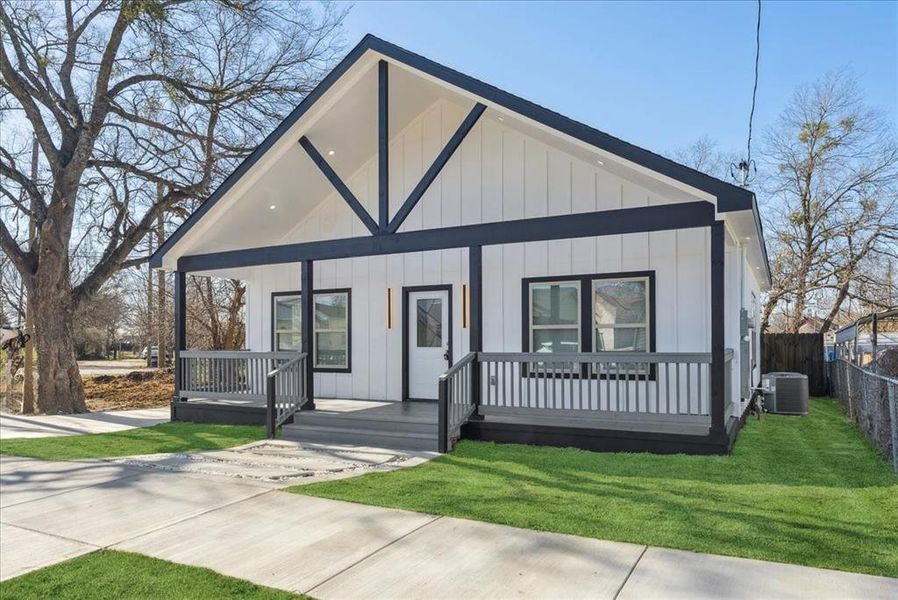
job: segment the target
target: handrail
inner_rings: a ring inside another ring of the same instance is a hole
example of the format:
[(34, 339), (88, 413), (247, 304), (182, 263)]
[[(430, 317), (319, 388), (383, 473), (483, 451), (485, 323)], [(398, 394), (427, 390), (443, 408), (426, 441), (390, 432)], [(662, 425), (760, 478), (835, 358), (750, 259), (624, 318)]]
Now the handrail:
[(451, 436), (455, 431), (460, 429), (476, 409), (476, 384), (478, 380), (475, 376), (474, 370), (479, 368), (476, 352), (470, 352), (438, 377), (438, 450), (442, 453), (448, 452), (451, 448)]
[[(307, 353), (301, 353), (290, 360), (267, 373), (266, 378), (266, 432), (268, 438), (275, 438), (277, 427), (289, 419), (308, 402), (308, 398), (305, 363), (307, 359)], [(287, 378), (282, 381), (283, 401), (278, 405), (278, 379), (283, 376)]]
[(470, 352), (457, 362), (449, 368), (444, 373), (440, 375), (440, 379), (444, 379), (449, 377), (460, 370), (466, 365), (477, 358), (478, 353), (474, 352)]
[(509, 352), (479, 352), (478, 360), (539, 362), (558, 363), (576, 362), (583, 363), (596, 362), (635, 363), (684, 362), (699, 363), (712, 363), (712, 353), (640, 352), (603, 352), (581, 353), (557, 353), (523, 352), (519, 353)]
[(291, 360), (279, 366), (268, 373), (267, 372), (267, 377), (271, 378), (276, 376), (287, 368), (292, 366), (292, 365), (305, 358), (306, 358), (307, 354), (306, 353), (302, 353)]
[(185, 350), (180, 352), (180, 357), (185, 358), (211, 358), (234, 359), (258, 358), (279, 359), (292, 358), (297, 356), (297, 352), (291, 351), (259, 352), (248, 350), (226, 350), (222, 351), (214, 350)]

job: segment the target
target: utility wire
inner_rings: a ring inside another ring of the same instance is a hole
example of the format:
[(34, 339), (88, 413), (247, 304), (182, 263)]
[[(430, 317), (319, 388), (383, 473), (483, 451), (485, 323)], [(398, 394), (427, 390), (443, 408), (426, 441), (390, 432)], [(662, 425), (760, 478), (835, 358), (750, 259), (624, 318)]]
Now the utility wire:
[(754, 68), (754, 79), (752, 93), (751, 107), (748, 124), (747, 154), (746, 158), (742, 160), (737, 164), (733, 163), (730, 167), (730, 173), (732, 178), (738, 181), (742, 187), (748, 187), (753, 172), (757, 173), (755, 163), (751, 157), (751, 147), (753, 128), (753, 121), (756, 105), (757, 92), (759, 75), (760, 39), (761, 17), (761, 0), (757, 0), (757, 7), (756, 34), (756, 48)]
[(754, 80), (752, 96), (752, 100), (748, 128), (747, 161), (751, 163), (751, 146), (753, 118), (755, 110), (759, 75), (760, 36), (761, 20), (761, 0), (757, 1), (758, 7), (756, 29), (756, 52), (754, 70)]

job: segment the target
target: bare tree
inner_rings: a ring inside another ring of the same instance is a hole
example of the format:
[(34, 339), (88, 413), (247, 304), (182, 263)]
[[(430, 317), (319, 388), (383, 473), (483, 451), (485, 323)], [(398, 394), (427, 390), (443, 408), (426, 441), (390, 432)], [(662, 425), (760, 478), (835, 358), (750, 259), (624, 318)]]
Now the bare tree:
[(810, 312), (822, 318), (821, 330), (828, 329), (848, 298), (870, 298), (872, 280), (867, 276), (871, 263), (882, 257), (894, 257), (898, 236), (898, 140), (893, 125), (880, 113), (864, 105), (854, 77), (847, 72), (828, 74), (812, 85), (798, 90), (776, 124), (769, 130), (765, 152), (769, 242), (773, 251), (773, 285), (762, 312), (762, 328), (766, 329), (774, 311), (789, 302), (787, 331), (796, 332)]
[(690, 144), (674, 149), (670, 154), (675, 161), (692, 168), (727, 182), (731, 180), (729, 172), (730, 165), (739, 161), (738, 153), (732, 152), (724, 152), (720, 150), (718, 142), (706, 134), (698, 138)]
[[(38, 359), (38, 408), (47, 414), (86, 410), (73, 347), (73, 315), (117, 270), (145, 262), (148, 257), (134, 253), (161, 215), (203, 197), (317, 82), (341, 50), (340, 32), (343, 14), (331, 5), (257, 0), (190, 2), (182, 0), (67, 0), (59, 4), (36, 1), (0, 2), (0, 112), (6, 132), (0, 146), (0, 247), (21, 276), (34, 312)], [(39, 177), (29, 177), (27, 156), (32, 135), (37, 137), (41, 152)], [(36, 236), (27, 240), (27, 220), (35, 222)], [(157, 199), (156, 186), (164, 191)]]
[(189, 346), (220, 350), (242, 349), (245, 344), (245, 286), (240, 280), (203, 277), (189, 277), (187, 304), (187, 326)]

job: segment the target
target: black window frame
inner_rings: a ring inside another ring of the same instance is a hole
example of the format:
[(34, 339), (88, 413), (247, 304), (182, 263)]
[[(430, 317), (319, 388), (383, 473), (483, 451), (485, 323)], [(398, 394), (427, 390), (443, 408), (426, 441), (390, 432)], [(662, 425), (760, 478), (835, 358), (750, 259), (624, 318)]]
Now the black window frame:
[[(621, 279), (644, 278), (648, 279), (648, 329), (649, 337), (648, 352), (652, 353), (656, 351), (656, 270), (545, 276), (522, 278), (522, 352), (530, 352), (530, 285), (536, 283), (567, 283), (578, 282), (580, 289), (580, 353), (594, 353), (594, 326), (592, 304), (592, 281), (606, 279), (610, 280)], [(617, 380), (619, 375), (608, 373), (594, 373), (588, 376), (584, 365), (578, 373), (572, 375), (576, 378), (606, 379)], [(656, 380), (656, 366), (651, 364), (648, 373), (621, 375), (620, 379)], [(522, 375), (530, 377), (543, 377), (542, 373), (531, 373), (522, 364)], [(550, 373), (547, 377), (555, 376)]]
[[(314, 324), (311, 331), (312, 339), (312, 356), (308, 358), (312, 361), (314, 372), (327, 373), (352, 373), (352, 288), (331, 288), (329, 289), (313, 289), (313, 319), (314, 317), (314, 296), (346, 293), (347, 297), (347, 363), (345, 367), (329, 367), (315, 366), (316, 338)], [(275, 338), (276, 301), (278, 297), (289, 296), (295, 296), (302, 297), (302, 290), (271, 292), (270, 336), (270, 347), (276, 352)]]

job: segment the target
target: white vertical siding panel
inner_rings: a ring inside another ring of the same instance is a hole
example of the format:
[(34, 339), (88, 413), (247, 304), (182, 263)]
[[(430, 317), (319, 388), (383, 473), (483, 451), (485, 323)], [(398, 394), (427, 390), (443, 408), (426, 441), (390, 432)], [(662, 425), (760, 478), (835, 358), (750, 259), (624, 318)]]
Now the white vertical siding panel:
[(517, 132), (507, 129), (502, 129), (502, 220), (522, 219), (525, 215), (524, 196), (525, 192), (524, 185), (524, 137)]
[(389, 286), (393, 291), (393, 305), (392, 309), (393, 321), (393, 327), (385, 333), (386, 341), (385, 368), (383, 373), (386, 383), (386, 400), (402, 400), (402, 382), (401, 378), (402, 368), (402, 324), (407, 317), (402, 311), (402, 291), (404, 275), (404, 264), (402, 255), (390, 255), (385, 258), (386, 275)]
[(484, 117), (481, 121), (481, 149), (482, 155), (481, 207), (482, 222), (493, 222), (500, 221), (503, 216), (503, 155), (502, 151), (503, 143), (501, 127), (494, 121)]
[[(622, 236), (622, 259), (621, 266), (623, 271), (643, 270), (648, 268), (648, 233), (634, 233)], [(649, 194), (645, 189), (626, 183), (623, 187), (622, 202), (622, 208), (631, 208), (644, 207), (649, 204)]]
[(461, 156), (460, 174), (461, 214), (461, 224), (472, 224), (482, 222), (482, 209), (481, 205), (482, 197), (482, 140), (483, 122), (482, 118), (469, 133), (459, 149)]
[[(547, 159), (547, 212), (549, 216), (570, 214), (572, 209), (572, 165), (570, 157), (554, 149), (549, 149)], [(572, 240), (563, 240), (554, 240), (547, 242), (549, 274), (572, 274)]]
[(502, 279), (504, 283), (504, 295), (502, 307), (503, 315), (503, 350), (521, 352), (522, 326), (521, 306), (522, 298), (522, 280), (525, 276), (523, 266), (526, 252), (524, 244), (509, 244), (502, 247), (503, 258), (502, 263), (503, 270)]
[(506, 290), (503, 278), (502, 260), (503, 246), (485, 246), (482, 252), (482, 268), (483, 290), (482, 296), (483, 318), (483, 344), (484, 351), (501, 351), (503, 347), (504, 336), (503, 332), (504, 322), (503, 296)]
[[(367, 345), (369, 372), (368, 383), (370, 399), (382, 400), (387, 397), (387, 311), (386, 290), (389, 284), (386, 271), (387, 260), (386, 256), (375, 256), (368, 259), (367, 275), (369, 292), (368, 297), (368, 336)], [(394, 302), (398, 291), (394, 290)], [(397, 321), (394, 313), (394, 328)]]
[(372, 291), (369, 284), (368, 276), (370, 259), (366, 257), (351, 258), (353, 275), (352, 286), (352, 300), (351, 331), (352, 337), (351, 350), (352, 362), (351, 367), (352, 371), (351, 375), (340, 375), (340, 381), (348, 383), (349, 389), (348, 394), (340, 389), (338, 393), (342, 396), (354, 398), (371, 398), (369, 385), (370, 377), (370, 364), (371, 350), (370, 345), (374, 337), (375, 324), (371, 322), (369, 307), (372, 302)]
[[(596, 210), (596, 179), (594, 170), (589, 166), (578, 160), (573, 160), (571, 167), (571, 209), (573, 213), (592, 212)], [(579, 238), (571, 241), (571, 269), (573, 273), (583, 274), (595, 272), (596, 268), (595, 258), (596, 254), (596, 238)]]
[[(596, 270), (600, 273), (611, 273), (621, 271), (621, 261), (622, 243), (620, 234), (597, 237), (596, 244)], [(603, 177), (596, 177), (597, 189), (597, 210), (609, 210), (621, 208), (621, 186)]]

